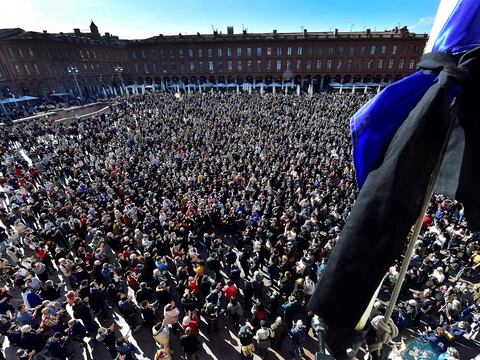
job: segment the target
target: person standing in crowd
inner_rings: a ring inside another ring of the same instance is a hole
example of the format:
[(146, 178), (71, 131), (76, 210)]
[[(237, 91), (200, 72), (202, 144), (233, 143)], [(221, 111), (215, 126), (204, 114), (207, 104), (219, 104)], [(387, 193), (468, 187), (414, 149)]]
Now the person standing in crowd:
[(168, 325), (163, 321), (158, 323), (152, 328), (152, 333), (155, 340), (160, 347), (168, 352), (170, 352), (170, 348), (169, 344), (170, 340), (170, 329)]
[(242, 359), (247, 360), (252, 360), (254, 356), (254, 351), (255, 353), (253, 326), (248, 322), (243, 326), (241, 326), (238, 335), (240, 342), (240, 348)]
[(57, 331), (51, 338), (49, 338), (45, 346), (46, 352), (48, 355), (61, 360), (66, 360), (69, 356), (69, 354), (67, 354), (67, 350), (65, 344), (66, 338), (61, 336), (63, 335)]
[(180, 345), (182, 346), (187, 359), (190, 360), (194, 360), (198, 359), (197, 354), (200, 348), (200, 343), (197, 337), (197, 335), (192, 332), (191, 328), (187, 327), (184, 334), (180, 338)]
[(272, 345), (271, 348), (277, 351), (281, 351), (283, 341), (288, 335), (288, 330), (281, 317), (277, 317), (275, 321), (271, 326), (272, 334), (273, 332), (273, 337), (271, 341)]
[(292, 329), (290, 331), (292, 342), (291, 351), (290, 349), (289, 353), (294, 359), (298, 359), (303, 353), (303, 347), (306, 341), (306, 336), (307, 336), (306, 332), (305, 327), (302, 320), (298, 320), (293, 323)]
[(99, 327), (97, 335), (95, 339), (105, 345), (109, 352), (112, 359), (116, 358), (118, 354), (118, 352), (116, 348), (116, 339), (114, 331), (114, 324), (113, 324), (108, 328)]
[(268, 349), (270, 346), (271, 338), (273, 338), (273, 333), (272, 329), (268, 327), (265, 320), (261, 320), (260, 323), (260, 327), (256, 332), (255, 337), (257, 344), (257, 354), (263, 359), (267, 359)]
[(115, 347), (119, 355), (123, 357), (126, 360), (134, 360), (137, 358), (135, 354), (139, 352), (139, 351), (131, 341), (130, 343), (128, 336), (127, 336), (122, 337), (117, 339)]

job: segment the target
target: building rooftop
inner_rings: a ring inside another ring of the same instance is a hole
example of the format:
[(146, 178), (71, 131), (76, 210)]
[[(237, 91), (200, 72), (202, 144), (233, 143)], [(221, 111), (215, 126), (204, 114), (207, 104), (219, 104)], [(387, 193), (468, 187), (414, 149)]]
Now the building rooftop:
[(4, 29), (0, 29), (0, 39), (4, 39), (8, 38), (13, 37), (24, 32), (24, 30), (20, 28), (6, 28)]
[(49, 33), (45, 31), (41, 32), (32, 31), (28, 31), (18, 28), (12, 29), (0, 29), (0, 40), (24, 40), (28, 39), (47, 40), (72, 43), (94, 45), (106, 45), (122, 47), (122, 46), (126, 46), (126, 41), (120, 40), (117, 36), (113, 36), (108, 33), (102, 36), (101, 36), (87, 32), (82, 32), (78, 29), (74, 29), (74, 32), (68, 33)]
[(279, 33), (276, 29), (269, 33), (250, 33), (245, 30), (240, 33), (234, 34), (233, 27), (229, 27), (226, 34), (220, 32), (216, 30), (211, 34), (207, 34), (185, 35), (181, 34), (175, 35), (165, 35), (161, 34), (153, 37), (141, 40), (129, 40), (135, 42), (147, 43), (168, 42), (215, 41), (232, 41), (255, 40), (259, 41), (264, 40), (291, 40), (310, 39), (314, 40), (319, 39), (351, 39), (362, 38), (360, 39), (375, 38), (428, 38), (428, 34), (418, 34), (409, 32), (408, 27), (399, 28), (397, 27), (391, 30), (379, 31), (371, 31), (369, 28), (364, 31), (345, 32), (341, 32), (336, 29), (334, 31), (316, 32), (308, 32), (306, 29), (302, 32)]
[(250, 33), (245, 30), (240, 33), (235, 34), (232, 26), (227, 27), (227, 33), (223, 33), (216, 30), (210, 34), (182, 35), (184, 34), (172, 35), (159, 35), (144, 39), (133, 40), (121, 39), (108, 33), (104, 35), (100, 35), (96, 26), (92, 21), (91, 26), (91, 32), (81, 32), (80, 29), (76, 29), (71, 33), (55, 33), (28, 31), (18, 28), (0, 29), (0, 40), (6, 40), (29, 39), (39, 39), (81, 44), (98, 45), (105, 45), (122, 47), (128, 44), (145, 44), (195, 42), (208, 42), (217, 41), (221, 42), (232, 41), (254, 41), (277, 40), (292, 40), (309, 39), (313, 40), (322, 39), (359, 39), (382, 38), (386, 39), (391, 38), (415, 38), (428, 39), (428, 34), (418, 34), (410, 32), (407, 27), (400, 28), (396, 27), (392, 30), (378, 31), (371, 31), (369, 28), (364, 31), (341, 32), (336, 29), (334, 31), (316, 32), (308, 32), (306, 29), (302, 32), (297, 32), (281, 33), (274, 30), (270, 33)]

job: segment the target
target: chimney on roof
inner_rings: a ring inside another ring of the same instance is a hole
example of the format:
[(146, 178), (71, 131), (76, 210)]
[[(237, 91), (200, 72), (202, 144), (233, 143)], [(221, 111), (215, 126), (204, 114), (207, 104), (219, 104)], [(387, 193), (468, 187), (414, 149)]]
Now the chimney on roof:
[(307, 29), (304, 29), (303, 32), (304, 37), (306, 38), (307, 36)]
[(337, 38), (338, 34), (338, 30), (337, 27), (334, 31), (334, 34)]
[(109, 32), (105, 32), (105, 37), (109, 38), (110, 37), (110, 33)]
[(43, 33), (46, 34), (47, 34), (47, 30), (43, 30)]
[(234, 35), (234, 27), (232, 26), (227, 26), (227, 34), (230, 35)]
[(369, 29), (366, 29), (366, 32), (367, 36), (370, 36), (371, 32), (371, 29), (367, 28)]
[(100, 35), (99, 30), (95, 23), (92, 21), (91, 20), (90, 28), (91, 34), (94, 35), (98, 36)]
[(402, 35), (410, 33), (409, 32), (409, 31), (407, 27), (408, 26), (403, 26), (400, 30), (400, 32)]
[(73, 31), (74, 29), (74, 34), (79, 36), (80, 35), (81, 35), (80, 29), (78, 28), (74, 28)]
[(216, 30), (215, 29), (213, 33), (214, 37), (218, 36), (218, 31)]
[(273, 31), (273, 36), (276, 37), (277, 35), (277, 31), (275, 28)]
[(243, 35), (246, 35), (247, 34), (247, 30), (245, 29), (243, 29)]

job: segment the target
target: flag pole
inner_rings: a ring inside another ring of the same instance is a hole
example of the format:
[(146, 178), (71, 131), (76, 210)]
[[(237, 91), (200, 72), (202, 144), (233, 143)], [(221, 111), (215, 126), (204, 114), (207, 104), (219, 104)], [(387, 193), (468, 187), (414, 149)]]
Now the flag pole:
[[(447, 148), (454, 125), (454, 116), (452, 115), (455, 104), (455, 99), (452, 104), (450, 112), (451, 116), (446, 135), (433, 170), (430, 177), (419, 215), (414, 226), (412, 235), (409, 241), (399, 273), (398, 279), (393, 290), (384, 316), (383, 323), (388, 324), (391, 318), (403, 285), (404, 280), (409, 266), (412, 255), (415, 249), (420, 232), (423, 225), (423, 220), (434, 191), (434, 189), (441, 167), (442, 162)], [(380, 356), (377, 357), (371, 353), (374, 358), (380, 358)], [(377, 350), (380, 354), (381, 349)]]

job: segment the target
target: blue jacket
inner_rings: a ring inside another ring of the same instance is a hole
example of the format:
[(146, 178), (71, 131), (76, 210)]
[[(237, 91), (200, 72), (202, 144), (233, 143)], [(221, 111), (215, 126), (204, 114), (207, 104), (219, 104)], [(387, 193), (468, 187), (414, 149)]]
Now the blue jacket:
[(299, 328), (298, 328), (295, 326), (291, 328), (292, 342), (296, 345), (300, 347), (304, 345), (306, 342), (306, 331), (305, 327)]

